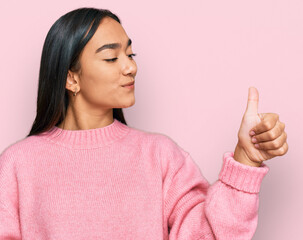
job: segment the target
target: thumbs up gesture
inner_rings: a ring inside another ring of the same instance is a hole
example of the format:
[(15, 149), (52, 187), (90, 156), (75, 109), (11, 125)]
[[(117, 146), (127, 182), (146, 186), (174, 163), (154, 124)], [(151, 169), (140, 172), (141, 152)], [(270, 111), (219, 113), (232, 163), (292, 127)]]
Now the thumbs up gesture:
[(248, 165), (258, 167), (262, 164), (263, 161), (270, 159), (276, 156), (282, 156), (288, 151), (287, 136), (284, 130), (285, 128), (285, 124), (279, 121), (279, 115), (274, 113), (258, 113), (258, 107), (259, 95), (257, 89), (253, 87), (250, 87), (248, 97), (247, 107), (242, 120), (240, 128), (238, 132), (238, 142), (234, 152), (234, 159), (239, 162)]

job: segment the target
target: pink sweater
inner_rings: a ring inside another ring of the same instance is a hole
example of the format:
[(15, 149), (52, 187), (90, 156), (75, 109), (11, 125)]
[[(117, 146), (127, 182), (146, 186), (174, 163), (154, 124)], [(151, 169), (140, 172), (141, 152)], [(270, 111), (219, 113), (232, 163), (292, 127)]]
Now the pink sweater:
[(223, 163), (218, 181), (211, 185), (207, 181), (190, 155), (167, 136), (157, 133), (150, 133), (127, 126), (115, 119), (112, 124), (102, 128), (86, 130), (65, 130), (55, 127), (50, 131), (38, 135), (25, 138), (7, 147), (0, 156), (0, 239), (47, 240), (79, 240), (103, 239), (110, 240), (153, 240), (168, 239), (172, 240), (231, 239), (251, 239), (257, 227), (260, 183), (270, 168), (264, 164), (260, 167), (247, 166), (238, 162), (233, 159), (233, 152), (223, 153)]

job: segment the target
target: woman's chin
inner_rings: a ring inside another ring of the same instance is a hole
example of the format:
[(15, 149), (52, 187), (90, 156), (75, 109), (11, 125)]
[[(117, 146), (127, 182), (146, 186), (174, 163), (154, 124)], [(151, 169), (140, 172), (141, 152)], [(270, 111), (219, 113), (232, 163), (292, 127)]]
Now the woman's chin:
[(129, 101), (121, 105), (119, 108), (127, 108), (133, 106), (135, 103), (135, 99), (131, 100), (133, 101)]

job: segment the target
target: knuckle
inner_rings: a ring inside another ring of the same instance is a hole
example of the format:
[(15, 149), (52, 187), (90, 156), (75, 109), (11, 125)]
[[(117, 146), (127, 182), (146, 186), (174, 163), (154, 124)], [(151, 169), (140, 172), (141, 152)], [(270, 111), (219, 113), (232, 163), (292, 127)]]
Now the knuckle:
[(284, 154), (287, 153), (289, 148), (288, 149), (288, 145), (289, 144), (285, 143), (285, 150)]
[(280, 130), (282, 129), (276, 129), (275, 134), (275, 138), (277, 138), (281, 136), (282, 134), (283, 136), (283, 131)]
[(272, 145), (275, 149), (280, 147), (280, 143), (278, 141), (274, 141), (273, 140)]
[(254, 135), (256, 136), (252, 136), (257, 140), (257, 143), (261, 142), (262, 138), (261, 140), (261, 136), (257, 135)]
[(274, 131), (270, 131), (269, 130), (268, 135), (270, 139), (275, 139), (276, 135)]
[(282, 134), (285, 128), (285, 124), (282, 122), (277, 123), (280, 125), (278, 126), (280, 134)]
[(284, 129), (283, 127), (279, 129), (279, 131), (280, 135), (285, 134)]
[(271, 125), (272, 125), (270, 121), (265, 121), (263, 124), (266, 129), (271, 129)]
[(279, 157), (280, 156), (284, 154), (285, 152), (285, 151), (283, 147), (282, 147), (277, 150), (278, 152)]

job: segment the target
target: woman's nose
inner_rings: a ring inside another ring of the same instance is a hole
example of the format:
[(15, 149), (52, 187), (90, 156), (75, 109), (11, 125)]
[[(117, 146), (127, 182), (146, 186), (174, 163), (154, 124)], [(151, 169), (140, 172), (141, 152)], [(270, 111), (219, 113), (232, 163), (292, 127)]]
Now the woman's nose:
[(126, 75), (130, 74), (135, 75), (137, 70), (137, 66), (135, 61), (133, 59), (129, 59), (129, 57), (128, 57), (124, 64), (123, 69), (124, 74)]

